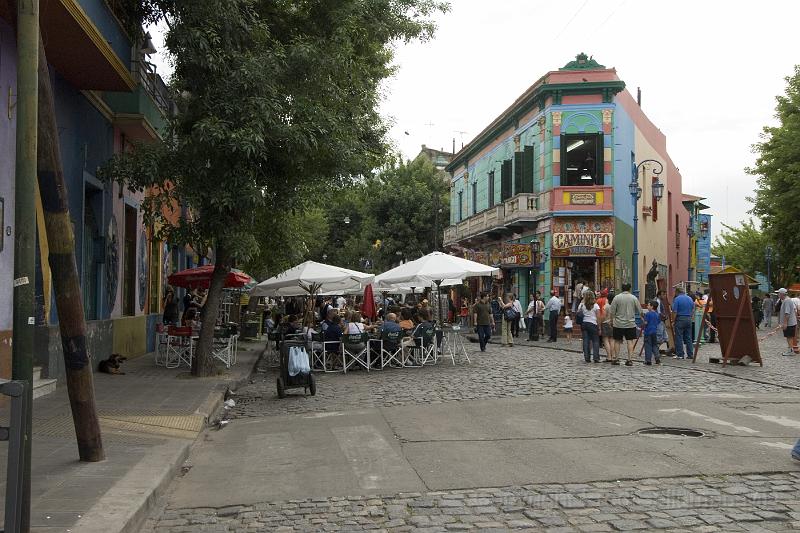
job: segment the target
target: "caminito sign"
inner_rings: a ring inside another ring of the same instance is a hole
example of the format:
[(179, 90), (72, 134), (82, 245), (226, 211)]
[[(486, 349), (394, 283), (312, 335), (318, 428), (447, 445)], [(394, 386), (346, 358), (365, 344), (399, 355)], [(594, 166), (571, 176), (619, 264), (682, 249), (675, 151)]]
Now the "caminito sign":
[(557, 256), (604, 256), (613, 254), (613, 233), (606, 233), (575, 232), (573, 233), (553, 233), (553, 254)]

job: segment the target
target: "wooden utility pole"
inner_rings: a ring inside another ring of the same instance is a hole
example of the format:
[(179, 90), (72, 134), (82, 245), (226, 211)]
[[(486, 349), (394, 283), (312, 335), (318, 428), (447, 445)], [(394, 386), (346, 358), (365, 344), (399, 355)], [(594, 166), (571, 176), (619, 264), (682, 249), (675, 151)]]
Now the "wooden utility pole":
[[(17, 49), (17, 96), (14, 250), (12, 376), (14, 380), (27, 381), (27, 405), (32, 407), (33, 356), (34, 348), (34, 297), (36, 232), (35, 199), (37, 140), (37, 103), (36, 92), (38, 71), (37, 66), (39, 35), (39, 9), (38, 0), (19, 0), (16, 7)], [(22, 455), (22, 489), (18, 531), (27, 532), (30, 528), (31, 480), (31, 440), (32, 416), (30, 407), (24, 419), (24, 439)]]
[(68, 197), (61, 159), (54, 100), (43, 42), (39, 34), (38, 43), (38, 180), (49, 247), (49, 262), (53, 277), (53, 284), (67, 378), (67, 387), (76, 435), (80, 460), (90, 462), (104, 460), (104, 454), (98, 418), (95, 407), (92, 366), (86, 345), (86, 327), (75, 254), (75, 242), (72, 223), (68, 207)]

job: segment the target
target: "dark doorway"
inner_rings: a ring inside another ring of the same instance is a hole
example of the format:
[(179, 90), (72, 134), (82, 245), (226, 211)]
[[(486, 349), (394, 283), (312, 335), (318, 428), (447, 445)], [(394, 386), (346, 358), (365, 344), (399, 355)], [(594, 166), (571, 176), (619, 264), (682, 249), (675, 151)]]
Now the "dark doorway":
[(129, 316), (135, 315), (136, 273), (136, 259), (137, 213), (136, 209), (126, 204), (125, 209), (124, 251), (123, 290), (123, 314)]

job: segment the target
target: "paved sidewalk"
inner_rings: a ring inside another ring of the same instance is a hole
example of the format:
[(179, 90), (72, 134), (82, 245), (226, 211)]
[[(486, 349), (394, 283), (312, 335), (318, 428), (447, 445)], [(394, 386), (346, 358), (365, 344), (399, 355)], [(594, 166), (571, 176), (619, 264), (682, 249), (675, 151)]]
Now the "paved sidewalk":
[[(33, 447), (31, 520), (32, 530), (41, 533), (61, 532), (102, 533), (137, 531), (157, 499), (176, 475), (187, 456), (191, 445), (220, 406), (227, 387), (234, 389), (248, 379), (263, 348), (262, 342), (240, 342), (238, 363), (230, 369), (210, 378), (192, 378), (186, 368), (170, 369), (155, 366), (152, 354), (129, 360), (123, 366), (124, 375), (95, 374), (95, 388), (98, 412), (107, 460), (97, 463), (82, 463), (77, 460), (77, 449), (66, 386), (62, 385), (53, 393), (35, 400), (33, 410)], [(4, 445), (0, 450), (0, 476), (5, 479), (6, 449)], [(0, 415), (3, 424), (7, 424), (8, 414), (7, 408)], [(0, 492), (4, 496), (5, 486), (3, 482)]]

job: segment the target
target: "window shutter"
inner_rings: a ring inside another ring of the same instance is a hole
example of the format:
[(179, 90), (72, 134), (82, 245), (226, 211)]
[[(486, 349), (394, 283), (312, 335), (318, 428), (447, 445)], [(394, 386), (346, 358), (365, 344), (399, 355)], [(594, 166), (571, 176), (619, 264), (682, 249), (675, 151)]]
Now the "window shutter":
[(495, 171), (493, 170), (489, 172), (488, 179), (488, 206), (490, 207), (494, 206), (495, 202)]
[(514, 194), (518, 194), (523, 192), (523, 184), (524, 156), (524, 152), (515, 152), (514, 157)]
[(534, 177), (534, 146), (525, 146), (523, 156), (523, 166), (522, 187), (521, 192), (528, 193), (533, 193)]
[(508, 159), (503, 161), (501, 169), (501, 201), (505, 201), (507, 199), (511, 197), (512, 175), (512, 160)]

